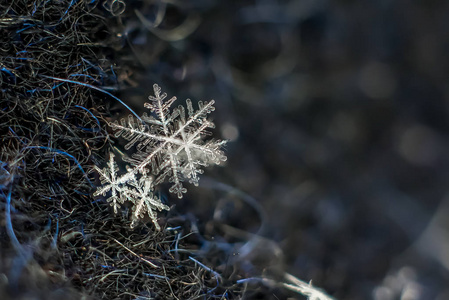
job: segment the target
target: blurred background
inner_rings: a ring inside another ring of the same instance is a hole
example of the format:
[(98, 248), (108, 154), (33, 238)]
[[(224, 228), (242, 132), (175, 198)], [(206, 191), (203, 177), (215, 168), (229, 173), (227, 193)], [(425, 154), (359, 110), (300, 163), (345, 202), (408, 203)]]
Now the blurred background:
[(209, 220), (218, 220), (245, 232), (258, 234), (265, 240), (244, 260), (251, 261), (263, 260), (264, 267), (280, 268), (327, 291), (338, 299), (412, 300), (425, 299), (449, 299), (449, 208), (447, 184), (449, 171), (448, 118), (449, 90), (448, 79), (449, 61), (446, 57), (449, 49), (449, 1), (371, 0), (212, 1), (189, 1), (129, 2), (123, 16), (128, 16), (123, 41), (127, 40), (130, 70), (139, 70), (124, 80), (131, 86), (121, 94), (138, 112), (142, 105), (142, 95), (149, 95), (154, 82), (159, 83), (170, 96), (177, 95), (179, 99), (216, 100), (216, 111), (212, 116), (217, 126), (215, 137), (229, 139), (225, 166), (205, 172), (216, 181), (206, 179), (200, 184), (206, 188), (220, 182), (247, 194), (253, 199), (248, 202), (202, 197), (176, 203), (181, 213), (194, 212), (207, 236)]

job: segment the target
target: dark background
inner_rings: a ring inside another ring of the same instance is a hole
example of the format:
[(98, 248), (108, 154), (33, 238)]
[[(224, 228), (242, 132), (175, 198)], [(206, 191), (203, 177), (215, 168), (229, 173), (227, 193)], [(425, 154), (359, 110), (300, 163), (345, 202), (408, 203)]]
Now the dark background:
[[(127, 98), (135, 97), (135, 108), (140, 107), (142, 94), (148, 94), (152, 83), (157, 82), (182, 101), (187, 97), (197, 100), (215, 99), (217, 109), (213, 116), (217, 126), (216, 135), (230, 140), (227, 149), (228, 160), (224, 167), (206, 171), (207, 175), (247, 193), (257, 201), (266, 213), (261, 235), (274, 243), (270, 246), (281, 252), (273, 256), (272, 249), (266, 250), (264, 264), (281, 265), (288, 272), (325, 290), (338, 299), (449, 299), (449, 249), (447, 216), (448, 144), (448, 63), (449, 1), (308, 1), (261, 1), (191, 1), (187, 4), (168, 4), (164, 20), (158, 28), (172, 30), (193, 16), (199, 20), (197, 30), (178, 41), (168, 41), (135, 31), (129, 37), (140, 60), (148, 66), (143, 74), (135, 76), (136, 88), (124, 93)], [(254, 213), (234, 206), (232, 225), (255, 233), (260, 220)], [(212, 218), (211, 213), (218, 200), (189, 201), (190, 208), (200, 219)], [(148, 20), (154, 19), (159, 7), (155, 4), (153, 16), (146, 14)]]

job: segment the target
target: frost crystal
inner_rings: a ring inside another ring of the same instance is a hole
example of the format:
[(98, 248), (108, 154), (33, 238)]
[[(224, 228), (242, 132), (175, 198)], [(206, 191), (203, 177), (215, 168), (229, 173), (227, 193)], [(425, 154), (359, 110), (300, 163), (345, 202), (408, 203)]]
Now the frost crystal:
[(134, 227), (138, 219), (144, 217), (145, 213), (150, 217), (155, 226), (157, 230), (160, 230), (160, 226), (157, 222), (157, 218), (153, 210), (169, 210), (169, 207), (161, 202), (160, 200), (153, 195), (152, 190), (152, 179), (145, 175), (143, 175), (138, 182), (134, 179), (128, 183), (135, 189), (128, 189), (124, 192), (128, 199), (132, 201), (134, 205), (133, 212), (133, 221), (131, 226)]
[(120, 181), (116, 178), (118, 167), (114, 160), (114, 154), (110, 152), (110, 159), (107, 168), (101, 169), (96, 166), (93, 166), (101, 176), (100, 180), (103, 185), (96, 190), (93, 195), (96, 196), (101, 195), (105, 196), (107, 192), (111, 191), (111, 195), (108, 199), (108, 202), (111, 202), (111, 207), (112, 205), (116, 214), (119, 207), (119, 203), (123, 203), (124, 199), (121, 197), (119, 197), (121, 190), (122, 190)]
[[(186, 100), (187, 115), (184, 106), (170, 109), (176, 99), (175, 96), (166, 101), (167, 93), (161, 93), (161, 89), (156, 83), (153, 87), (155, 96), (148, 96), (150, 102), (143, 105), (151, 111), (149, 115), (144, 113), (140, 119), (132, 116), (110, 124), (114, 131), (116, 137), (121, 137), (128, 141), (125, 147), (126, 151), (135, 146), (136, 151), (131, 158), (125, 156), (124, 160), (130, 163), (125, 174), (117, 177), (117, 166), (111, 153), (108, 167), (102, 170), (95, 167), (101, 177), (102, 186), (98, 188), (94, 195), (105, 195), (111, 190), (111, 195), (108, 200), (117, 212), (118, 206), (126, 201), (133, 202), (133, 226), (146, 212), (159, 230), (154, 210), (168, 210), (168, 207), (153, 196), (154, 186), (166, 181), (172, 182), (170, 192), (181, 198), (186, 189), (181, 182), (186, 181), (198, 186), (199, 179), (198, 175), (203, 173), (201, 167), (205, 167), (225, 161), (226, 157), (221, 149), (225, 142), (220, 140), (212, 140), (204, 141), (204, 137), (209, 135), (207, 129), (215, 127), (213, 123), (207, 119), (207, 115), (214, 110), (214, 101), (198, 103), (199, 108), (195, 112), (190, 98)], [(154, 175), (154, 181), (148, 174)], [(136, 179), (137, 175), (141, 179)]]

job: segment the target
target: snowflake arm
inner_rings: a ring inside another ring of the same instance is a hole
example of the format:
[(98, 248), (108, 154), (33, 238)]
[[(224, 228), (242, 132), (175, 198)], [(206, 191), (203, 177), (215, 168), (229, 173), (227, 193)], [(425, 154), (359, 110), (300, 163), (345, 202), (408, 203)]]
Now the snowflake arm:
[(323, 292), (319, 289), (312, 285), (312, 280), (308, 283), (305, 282), (288, 273), (285, 273), (285, 279), (290, 283), (283, 283), (284, 287), (307, 297), (308, 300), (336, 300)]

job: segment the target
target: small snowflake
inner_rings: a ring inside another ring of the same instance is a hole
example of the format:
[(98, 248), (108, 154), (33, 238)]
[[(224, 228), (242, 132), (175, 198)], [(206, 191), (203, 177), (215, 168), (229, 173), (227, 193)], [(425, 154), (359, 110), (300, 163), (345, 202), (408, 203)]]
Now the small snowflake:
[(117, 176), (118, 167), (114, 160), (114, 154), (110, 152), (110, 158), (108, 163), (108, 167), (101, 169), (96, 166), (93, 166), (100, 175), (100, 181), (102, 185), (95, 191), (93, 195), (96, 196), (102, 195), (105, 196), (110, 190), (112, 195), (107, 198), (107, 202), (111, 202), (111, 207), (112, 205), (116, 214), (119, 207), (119, 203), (123, 204), (124, 200), (120, 193), (122, 189), (122, 183)]
[(160, 226), (157, 222), (157, 217), (154, 211), (156, 210), (160, 211), (165, 210), (169, 210), (169, 207), (161, 202), (160, 199), (156, 198), (153, 193), (153, 183), (151, 178), (145, 174), (146, 175), (141, 176), (140, 180), (138, 181), (134, 179), (128, 183), (134, 189), (128, 189), (124, 190), (124, 193), (129, 200), (134, 204), (133, 211), (131, 227), (135, 226), (139, 219), (144, 217), (146, 212), (154, 224), (157, 230), (160, 230)]

